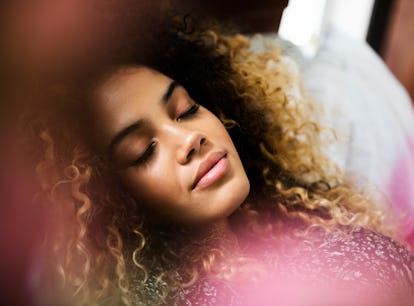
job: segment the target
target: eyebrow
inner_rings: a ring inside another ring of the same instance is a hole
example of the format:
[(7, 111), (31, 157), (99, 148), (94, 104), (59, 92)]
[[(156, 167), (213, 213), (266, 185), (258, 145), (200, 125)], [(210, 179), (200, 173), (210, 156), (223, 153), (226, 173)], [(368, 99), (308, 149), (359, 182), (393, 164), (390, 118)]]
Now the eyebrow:
[[(116, 134), (112, 139), (108, 147), (108, 155), (111, 159), (112, 158), (115, 152), (117, 146), (121, 143), (123, 139), (133, 132), (143, 128), (146, 124), (146, 120), (140, 119), (122, 129), (118, 132)], [(176, 87), (180, 86), (178, 82), (174, 81), (172, 81), (169, 85), (167, 89), (162, 97), (162, 101), (165, 106), (169, 101)]]
[(167, 90), (163, 96), (162, 100), (165, 104), (168, 103), (169, 100), (173, 93), (175, 89), (175, 88), (179, 86), (179, 83), (175, 81), (172, 81), (169, 86)]

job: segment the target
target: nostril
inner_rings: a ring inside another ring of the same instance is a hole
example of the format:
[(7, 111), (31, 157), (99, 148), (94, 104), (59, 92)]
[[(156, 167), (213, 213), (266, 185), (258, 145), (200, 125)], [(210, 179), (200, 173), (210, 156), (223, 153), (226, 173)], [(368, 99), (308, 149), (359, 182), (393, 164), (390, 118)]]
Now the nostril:
[(191, 149), (187, 155), (186, 157), (188, 161), (189, 160), (191, 156), (192, 156), (195, 151), (195, 149)]
[(201, 138), (200, 142), (200, 146), (201, 145), (205, 144), (206, 140), (205, 138)]

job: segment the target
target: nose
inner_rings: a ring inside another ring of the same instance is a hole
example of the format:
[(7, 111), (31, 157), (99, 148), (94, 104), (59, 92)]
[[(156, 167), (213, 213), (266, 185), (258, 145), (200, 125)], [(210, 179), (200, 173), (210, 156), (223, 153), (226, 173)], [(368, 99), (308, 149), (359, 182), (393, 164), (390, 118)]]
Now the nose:
[(182, 132), (182, 140), (177, 140), (179, 143), (177, 151), (177, 161), (181, 164), (185, 164), (191, 160), (192, 156), (200, 151), (202, 145), (206, 142), (206, 138), (202, 132), (196, 131), (192, 131), (186, 130)]

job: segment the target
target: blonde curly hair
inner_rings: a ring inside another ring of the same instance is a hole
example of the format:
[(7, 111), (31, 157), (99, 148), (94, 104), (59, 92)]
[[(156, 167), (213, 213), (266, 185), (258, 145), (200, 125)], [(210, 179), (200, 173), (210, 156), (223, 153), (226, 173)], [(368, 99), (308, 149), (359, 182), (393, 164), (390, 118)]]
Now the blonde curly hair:
[[(286, 228), (290, 228), (291, 235), (304, 236), (312, 228), (334, 229), (340, 226), (362, 226), (385, 232), (384, 216), (366, 195), (357, 191), (342, 175), (336, 166), (323, 153), (322, 148), (335, 139), (334, 132), (315, 123), (315, 107), (313, 102), (300, 94), (300, 79), (292, 70), (292, 65), (279, 44), (268, 45), (260, 52), (251, 49), (251, 38), (236, 34), (224, 34), (215, 25), (199, 26), (185, 18), (184, 22), (172, 22), (160, 37), (159, 51), (145, 61), (131, 57), (117, 60), (107, 66), (147, 65), (171, 77), (185, 87), (192, 98), (216, 114), (227, 128), (240, 155), (251, 183), (251, 191), (244, 203), (228, 218), (237, 238), (254, 237), (258, 240), (278, 242), (286, 236)], [(94, 155), (85, 141), (83, 124), (73, 119), (81, 113), (86, 101), (82, 98), (69, 98), (59, 90), (48, 109), (54, 109), (45, 118), (36, 120), (35, 133), (41, 144), (37, 169), (41, 190), (36, 198), (38, 202), (46, 203), (54, 213), (53, 232), (48, 239), (50, 277), (53, 286), (61, 288), (55, 296), (45, 298), (70, 304), (105, 305), (153, 305), (169, 303), (175, 299), (179, 288), (190, 286), (204, 275), (230, 280), (237, 275), (251, 272), (248, 266), (256, 267), (254, 260), (241, 254), (228, 258), (228, 250), (217, 248), (215, 243), (222, 237), (208, 237), (202, 242), (192, 240), (188, 230), (169, 224), (155, 226), (140, 208), (139, 200), (131, 197), (120, 185), (104, 158)]]

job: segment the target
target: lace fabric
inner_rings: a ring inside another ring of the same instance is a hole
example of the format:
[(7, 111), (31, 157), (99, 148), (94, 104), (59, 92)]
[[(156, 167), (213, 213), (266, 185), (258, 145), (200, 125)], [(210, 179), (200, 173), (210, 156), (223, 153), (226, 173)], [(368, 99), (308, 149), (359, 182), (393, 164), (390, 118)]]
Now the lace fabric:
[(298, 240), (290, 250), (282, 254), (272, 247), (268, 245), (259, 256), (259, 260), (263, 261), (271, 276), (258, 284), (235, 285), (230, 282), (222, 282), (206, 278), (202, 279), (192, 287), (181, 290), (175, 305), (224, 305), (228, 306), (245, 305), (278, 305), (305, 306), (322, 305), (401, 306), (414, 306), (414, 258), (410, 251), (390, 238), (378, 233), (362, 228), (357, 228), (351, 230), (337, 231), (324, 235), (315, 235), (312, 239)]

